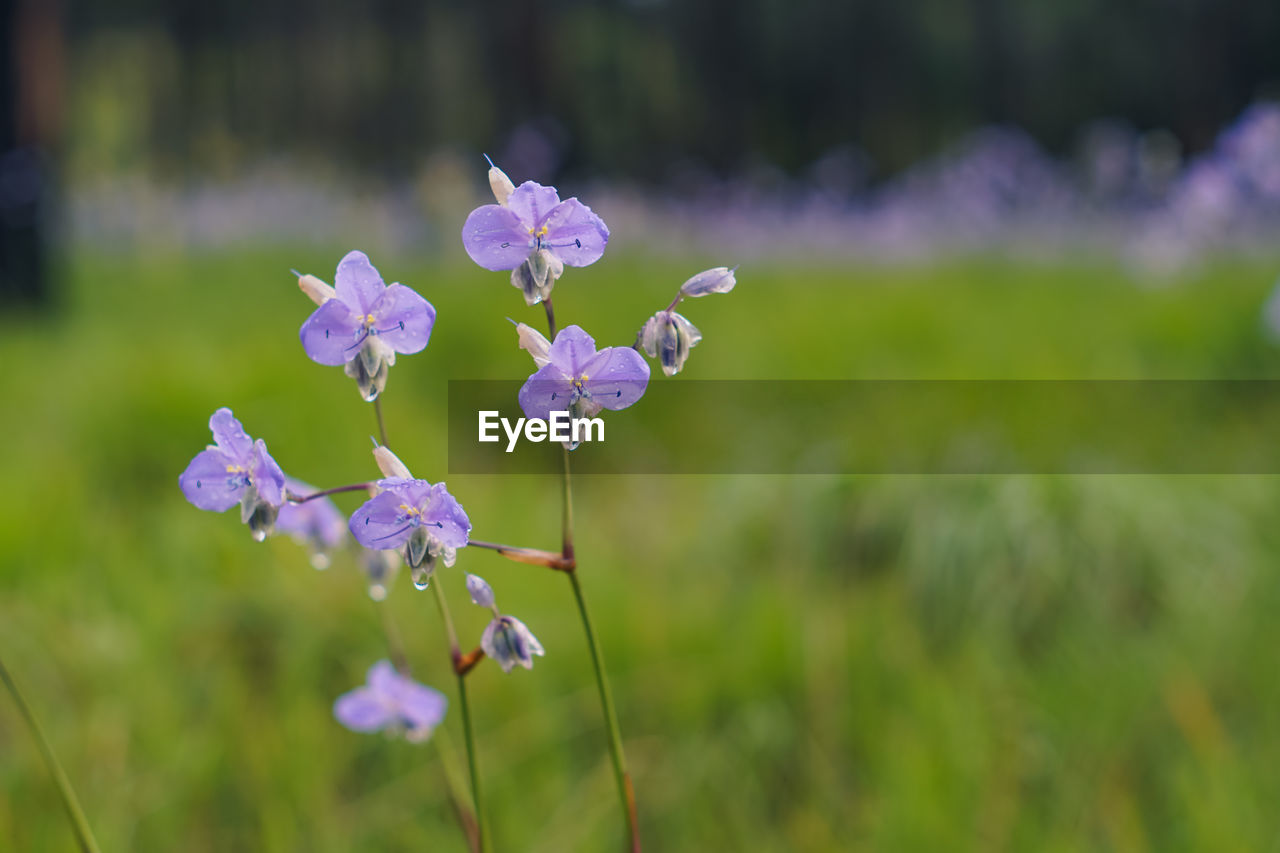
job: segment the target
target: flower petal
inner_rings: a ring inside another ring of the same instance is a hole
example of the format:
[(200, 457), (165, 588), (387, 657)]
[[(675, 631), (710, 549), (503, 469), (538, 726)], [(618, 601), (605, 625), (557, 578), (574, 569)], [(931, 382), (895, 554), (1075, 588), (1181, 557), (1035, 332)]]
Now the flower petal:
[(253, 441), (245, 432), (241, 424), (228, 407), (221, 407), (210, 417), (209, 426), (216, 445), (234, 461), (247, 464), (253, 448)]
[(545, 221), (547, 232), (545, 241), (561, 260), (568, 265), (580, 267), (593, 263), (601, 257), (609, 238), (609, 230), (602, 220), (588, 207), (572, 197), (555, 207)]
[(284, 501), (285, 477), (280, 467), (268, 452), (265, 443), (262, 439), (257, 439), (254, 446), (255, 453), (251, 473), (252, 479), (260, 497), (271, 506), (279, 508)]
[(602, 350), (583, 367), (581, 372), (588, 377), (584, 382), (585, 388), (590, 392), (592, 401), (608, 409), (615, 410), (626, 408), (641, 398), (648, 384), (650, 373), (649, 365), (640, 354), (630, 347), (611, 347)]
[(573, 392), (573, 387), (570, 381), (559, 367), (552, 362), (537, 370), (524, 384), (518, 394), (518, 401), (526, 417), (548, 419), (551, 411), (567, 411)]
[(531, 250), (531, 236), (516, 214), (508, 208), (494, 204), (479, 207), (469, 215), (462, 229), (463, 244), (468, 254), (475, 263), (486, 269), (495, 271), (515, 269), (527, 258)]
[(394, 284), (387, 288), (370, 312), (374, 315), (379, 337), (397, 352), (408, 354), (419, 352), (427, 346), (436, 314), (434, 307), (415, 291), (401, 284)]
[(338, 265), (335, 277), (335, 287), (338, 297), (353, 311), (358, 311), (361, 315), (368, 314), (386, 289), (381, 276), (363, 252), (353, 251), (347, 254)]
[(514, 190), (508, 198), (506, 207), (518, 216), (519, 220), (525, 227), (525, 233), (531, 228), (537, 229), (560, 202), (558, 194), (554, 187), (546, 187), (533, 181), (526, 181)]
[(468, 536), (471, 526), (468, 516), (454, 497), (447, 490), (442, 481), (431, 488), (430, 496), (422, 514), (423, 523), (431, 525), (430, 535), (447, 547), (454, 548), (464, 547), (468, 541)]
[(594, 339), (578, 326), (572, 325), (560, 331), (556, 336), (548, 353), (549, 362), (557, 366), (571, 379), (580, 374), (584, 365), (597, 353)]
[(444, 718), (448, 704), (447, 698), (439, 691), (406, 678), (401, 678), (397, 687), (396, 699), (402, 719), (410, 730), (410, 735), (423, 736), (440, 723)]
[(230, 473), (227, 468), (237, 466), (237, 461), (217, 449), (208, 449), (196, 455), (179, 479), (180, 487), (190, 503), (203, 510), (222, 512), (239, 503), (246, 486), (244, 473)]
[(348, 524), (349, 530), (357, 541), (365, 547), (377, 550), (390, 550), (402, 546), (408, 539), (414, 527), (406, 520), (404, 510), (400, 509), (403, 499), (396, 492), (385, 491), (365, 503), (353, 513)]
[(333, 366), (345, 364), (355, 357), (359, 349), (357, 344), (363, 331), (363, 321), (341, 299), (334, 299), (326, 302), (310, 315), (300, 329), (300, 338), (306, 354), (317, 363)]
[(400, 683), (403, 679), (390, 661), (383, 659), (371, 666), (367, 674), (366, 684), (377, 695), (390, 702), (395, 700)]
[(393, 708), (368, 687), (358, 687), (340, 696), (334, 703), (334, 715), (341, 724), (354, 731), (368, 733), (380, 730), (396, 720), (396, 715)]

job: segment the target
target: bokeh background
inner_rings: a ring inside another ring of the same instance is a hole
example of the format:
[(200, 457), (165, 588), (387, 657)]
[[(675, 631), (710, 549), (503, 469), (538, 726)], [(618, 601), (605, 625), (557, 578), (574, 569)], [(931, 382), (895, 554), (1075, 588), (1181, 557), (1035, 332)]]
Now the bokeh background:
[[(228, 404), (292, 475), (325, 486), (368, 479), (374, 417), (345, 376), (307, 361), (295, 337), (310, 309), (288, 269), (330, 275), (348, 249), (366, 249), (387, 278), (415, 286), (440, 312), (429, 350), (396, 364), (384, 399), (391, 444), (420, 477), (444, 478), (446, 380), (521, 378), (530, 367), (504, 318), (539, 321), (502, 277), (471, 266), (457, 236), (467, 211), (488, 200), (482, 151), (519, 180), (536, 179), (583, 198), (614, 230), (603, 261), (566, 274), (554, 292), (558, 316), (620, 344), (696, 270), (740, 262), (738, 289), (688, 307), (705, 338), (676, 379), (1277, 378), (1280, 301), (1268, 302), (1280, 263), (1280, 6), (1266, 0), (1159, 2), (669, 2), (84, 3), (0, 1), (0, 391), (5, 402), (0, 462), (0, 654), (26, 692), (77, 788), (104, 850), (462, 850), (435, 750), (342, 730), (330, 704), (386, 652), (379, 607), (398, 622), (418, 677), (453, 694), (435, 606), (404, 577), (378, 605), (348, 552), (321, 573), (287, 536), (255, 544), (235, 519), (194, 511), (177, 490), (177, 475), (207, 440), (208, 414)], [(578, 484), (579, 560), (614, 682), (648, 849), (1262, 850), (1280, 846), (1280, 681), (1276, 677), (1280, 484), (1273, 476), (1160, 476), (872, 477), (594, 477)], [(482, 574), (548, 649), (531, 673), (481, 668), (470, 681), (498, 850), (613, 850), (621, 833), (587, 655), (563, 578), (467, 550), (441, 577), (465, 638), (478, 639), (484, 614), (466, 603), (461, 570)], [(0, 849), (68, 850), (73, 840), (41, 760), (7, 695), (0, 703)], [(554, 548), (558, 537), (558, 482), (543, 477), (448, 476), (481, 538)]]

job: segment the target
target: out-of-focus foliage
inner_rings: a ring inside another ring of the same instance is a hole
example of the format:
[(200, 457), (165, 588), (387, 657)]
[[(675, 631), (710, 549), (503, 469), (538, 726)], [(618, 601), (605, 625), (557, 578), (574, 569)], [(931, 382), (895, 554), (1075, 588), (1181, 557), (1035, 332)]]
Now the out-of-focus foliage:
[[(613, 678), (648, 847), (658, 849), (1264, 849), (1272, 840), (1280, 788), (1275, 663), (1279, 484), (1274, 477), (844, 478), (631, 478), (581, 481), (578, 554)], [(207, 440), (208, 413), (227, 403), (290, 473), (325, 486), (371, 477), (372, 414), (339, 371), (308, 362), (295, 334), (312, 305), (296, 290), (289, 266), (325, 274), (349, 248), (133, 259), (73, 255), (64, 312), (6, 323), (0, 345), (7, 419), (0, 455), (0, 644), (75, 782), (105, 850), (461, 850), (433, 750), (345, 732), (329, 706), (387, 651), (360, 572), (341, 555), (321, 574), (286, 536), (255, 545), (236, 519), (194, 511), (178, 492), (177, 473)], [(978, 259), (886, 269), (740, 268), (738, 288), (698, 317), (706, 339), (684, 374), (705, 378), (1265, 377), (1280, 374), (1280, 354), (1262, 340), (1258, 313), (1274, 274), (1261, 264), (1217, 262), (1178, 288), (1139, 290), (1107, 263), (1045, 265)], [(468, 550), (442, 577), (464, 637), (477, 640), (487, 614), (465, 604), (464, 570), (480, 572), (547, 647), (534, 672), (508, 677), (483, 667), (470, 682), (498, 849), (608, 850), (620, 832), (589, 668), (563, 577)], [(479, 270), (428, 258), (378, 257), (384, 275), (417, 286), (440, 312), (429, 349), (397, 363), (384, 400), (392, 445), (417, 474), (443, 478), (445, 378), (521, 378), (530, 366), (504, 316), (538, 322), (506, 284)], [(614, 255), (556, 288), (556, 313), (607, 342), (626, 342), (653, 305), (713, 258), (678, 267)], [(10, 703), (0, 700), (0, 849), (55, 850), (72, 843), (51, 784)], [(448, 477), (482, 538), (554, 547), (559, 523), (555, 480)], [(435, 608), (402, 574), (389, 597), (420, 679), (452, 694)], [(456, 715), (442, 725), (459, 742)]]
[(128, 3), (73, 4), (69, 12), (70, 150), (77, 169), (139, 164), (182, 175), (205, 173), (281, 151), (306, 152), (327, 163), (342, 158), (369, 175), (404, 174), (416, 166), (422, 152), (446, 145), (489, 151), (517, 173), (548, 176), (561, 164), (581, 172), (677, 182), (696, 163), (724, 176), (767, 163), (795, 173), (832, 151), (857, 144), (883, 174), (896, 172), (981, 124), (1015, 123), (1059, 153), (1071, 147), (1080, 126), (1099, 117), (1122, 116), (1144, 129), (1167, 126), (1192, 150), (1202, 150), (1225, 122), (1280, 83), (1280, 6), (1269, 0), (1163, 2), (1159, 0), (900, 2), (893, 0), (735, 0), (519, 3), (394, 0), (366, 3), (288, 0), (267, 3), (134, 0)]

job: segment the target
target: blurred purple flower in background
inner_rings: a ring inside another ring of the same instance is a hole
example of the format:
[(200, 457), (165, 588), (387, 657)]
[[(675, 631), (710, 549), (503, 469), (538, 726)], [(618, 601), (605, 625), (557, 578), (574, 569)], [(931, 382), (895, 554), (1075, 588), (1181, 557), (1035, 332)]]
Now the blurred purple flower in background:
[(632, 405), (642, 396), (647, 386), (650, 372), (647, 362), (631, 347), (610, 347), (597, 351), (594, 340), (579, 327), (572, 324), (559, 332), (547, 353), (547, 363), (537, 370), (520, 389), (518, 399), (526, 417), (548, 419), (552, 411), (568, 411), (573, 418), (591, 417), (602, 409), (619, 410)]
[[(593, 263), (601, 257), (609, 238), (609, 230), (598, 216), (575, 198), (561, 201), (554, 187), (545, 187), (533, 181), (527, 181), (510, 192), (503, 203), (484, 205), (471, 212), (462, 229), (463, 244), (470, 258), (483, 268), (495, 271), (512, 270), (512, 284), (523, 291), (528, 305), (534, 305), (546, 298), (566, 265), (580, 267)], [(494, 184), (493, 166), (489, 176), (496, 198), (502, 199), (501, 183)]]
[(338, 264), (332, 296), (317, 286), (313, 276), (300, 276), (300, 285), (314, 301), (324, 300), (300, 328), (300, 338), (305, 351), (312, 360), (325, 365), (345, 365), (347, 374), (358, 380), (362, 397), (371, 402), (385, 387), (387, 369), (394, 364), (396, 353), (413, 354), (427, 347), (436, 314), (434, 307), (412, 289), (397, 283), (388, 287), (364, 253), (352, 250)]
[(403, 735), (409, 742), (421, 742), (427, 739), (435, 728), (444, 718), (448, 703), (447, 698), (438, 691), (399, 674), (390, 662), (383, 660), (375, 664), (368, 672), (366, 684), (341, 695), (334, 703), (334, 716), (341, 724), (355, 732), (368, 733), (384, 730)]
[(365, 503), (350, 518), (349, 529), (358, 542), (366, 548), (378, 550), (402, 550), (402, 555), (413, 572), (413, 582), (418, 589), (425, 589), (438, 560), (451, 567), (456, 559), (456, 549), (466, 546), (471, 526), (465, 511), (447, 491), (444, 483), (432, 484), (426, 480), (405, 478), (387, 478), (377, 482), (380, 493)]
[(254, 540), (263, 541), (271, 531), (284, 499), (285, 477), (279, 466), (269, 454), (263, 440), (250, 438), (228, 408), (222, 407), (211, 416), (209, 424), (215, 443), (197, 455), (179, 477), (179, 485), (189, 501), (199, 509), (221, 512), (241, 503), (241, 521), (249, 525)]
[[(347, 532), (347, 520), (331, 499), (324, 497), (300, 503), (286, 503), (280, 508), (275, 525), (276, 531), (288, 533), (300, 544), (311, 549), (311, 564), (318, 569), (327, 569), (330, 563), (328, 553), (342, 542)], [(286, 476), (285, 484), (288, 493), (302, 497), (317, 491), (313, 486)]]

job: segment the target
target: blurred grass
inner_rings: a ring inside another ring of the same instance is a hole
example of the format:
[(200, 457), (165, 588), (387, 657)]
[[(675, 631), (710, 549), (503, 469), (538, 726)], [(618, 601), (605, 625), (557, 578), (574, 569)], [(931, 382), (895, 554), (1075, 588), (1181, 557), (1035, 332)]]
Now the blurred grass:
[[(1175, 850), (1275, 848), (1280, 841), (1277, 629), (1280, 483), (1273, 477), (674, 477), (588, 478), (577, 487), (581, 572), (611, 668), (648, 849)], [(373, 415), (344, 376), (305, 359), (295, 333), (312, 306), (295, 290), (289, 266), (329, 276), (341, 252), (310, 249), (207, 256), (68, 255), (65, 293), (49, 315), (5, 317), (0, 338), (6, 440), (0, 443), (0, 650), (46, 726), (105, 850), (461, 850), (433, 750), (346, 732), (331, 719), (329, 704), (385, 652), (376, 611), (349, 559), (320, 574), (288, 538), (255, 545), (235, 518), (194, 511), (176, 488), (177, 473), (208, 440), (207, 415), (228, 404), (291, 474), (324, 486), (369, 478)], [(685, 369), (696, 378), (1239, 378), (1280, 376), (1280, 356), (1262, 339), (1258, 314), (1275, 269), (1261, 262), (1219, 260), (1178, 286), (1144, 290), (1106, 262), (1042, 263), (975, 258), (911, 267), (742, 269), (735, 294), (691, 302), (686, 313), (705, 334)], [(467, 552), (442, 577), (465, 638), (478, 639), (484, 614), (466, 602), (461, 569), (482, 573), (549, 650), (530, 673), (481, 668), (471, 682), (497, 849), (612, 850), (620, 830), (588, 660), (564, 579), (481, 552)], [(522, 377), (530, 368), (503, 316), (541, 322), (500, 276), (439, 258), (373, 258), (386, 277), (417, 287), (440, 312), (430, 349), (394, 368), (384, 400), (392, 446), (420, 476), (443, 476), (445, 379)], [(619, 344), (699, 266), (611, 256), (590, 270), (570, 270), (556, 291), (557, 316)], [(71, 842), (54, 790), (13, 708), (0, 702), (0, 849), (67, 849)], [(559, 496), (554, 479), (449, 477), (480, 538), (555, 547)], [(420, 678), (452, 693), (435, 607), (401, 577), (389, 600)]]

